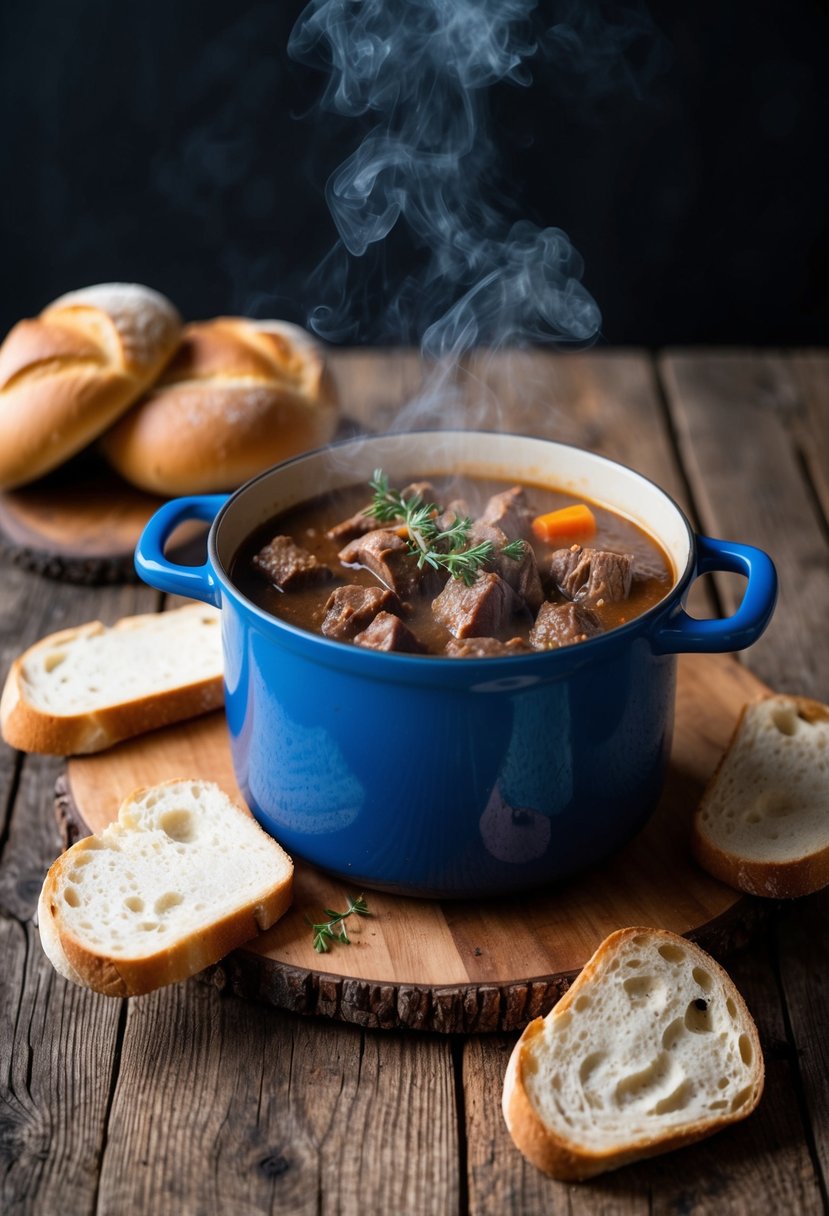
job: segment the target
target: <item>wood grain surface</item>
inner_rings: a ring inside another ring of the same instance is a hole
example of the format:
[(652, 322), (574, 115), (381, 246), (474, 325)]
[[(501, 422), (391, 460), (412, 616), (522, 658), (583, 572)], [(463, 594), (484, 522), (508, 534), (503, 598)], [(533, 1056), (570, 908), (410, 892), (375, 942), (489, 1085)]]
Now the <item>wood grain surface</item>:
[(133, 549), (146, 522), (164, 501), (127, 484), (93, 453), (85, 453), (54, 473), (30, 485), (0, 494), (0, 546), (7, 558), (26, 569), (62, 581), (92, 585), (137, 581), (133, 565)]
[[(0, 493), (0, 552), (9, 562), (50, 579), (90, 586), (136, 582), (133, 553), (143, 528), (166, 498), (150, 494), (126, 482), (91, 448), (52, 473), (28, 486)], [(178, 561), (189, 565), (204, 560), (200, 541), (207, 531), (202, 524), (190, 522), (179, 525), (166, 549)], [(343, 418), (335, 438), (346, 438), (362, 428), (351, 418)]]
[[(238, 1213), (307, 1212), (360, 1216), (390, 1212), (429, 1216), (668, 1216), (743, 1216), (750, 1213), (825, 1213), (829, 1164), (829, 1062), (827, 1058), (829, 891), (788, 906), (749, 947), (730, 956), (727, 965), (758, 1023), (767, 1069), (766, 1095), (751, 1119), (699, 1145), (577, 1186), (556, 1183), (535, 1171), (514, 1149), (499, 1114), (503, 1071), (517, 1033), (459, 1036), (377, 1032), (324, 1019), (305, 1019), (194, 981), (127, 1003), (75, 989), (56, 976), (40, 950), (32, 920), (42, 876), (60, 848), (51, 799), (60, 762), (0, 750), (0, 1185), (0, 1210), (17, 1213)], [(585, 442), (640, 469), (673, 492), (701, 530), (763, 544), (784, 572), (783, 601), (765, 639), (740, 660), (765, 682), (829, 700), (825, 634), (813, 629), (825, 617), (829, 562), (826, 446), (829, 355), (681, 351), (655, 361), (640, 351), (603, 351), (575, 356), (533, 355), (526, 384), (517, 369), (499, 377), (499, 360), (483, 360), (478, 375), (500, 406), (503, 426)], [(84, 588), (46, 582), (0, 559), (0, 660), (6, 668), (16, 653), (47, 632), (98, 617), (108, 622), (158, 605), (156, 594), (142, 588)], [(417, 360), (409, 353), (346, 351), (335, 362), (360, 419), (383, 430), (417, 380)], [(728, 578), (700, 579), (695, 597), (702, 612), (735, 595)], [(460, 380), (474, 398), (474, 382), (466, 370)]]
[[(728, 741), (743, 705), (768, 690), (729, 656), (702, 655), (681, 658), (674, 746), (665, 793), (651, 821), (621, 852), (602, 865), (555, 888), (487, 901), (437, 902), (370, 892), (370, 919), (351, 918), (351, 947), (334, 944), (327, 955), (315, 953), (308, 921), (321, 919), (324, 907), (344, 908), (351, 888), (307, 865), (296, 863), (294, 905), (272, 929), (220, 964), (220, 976), (238, 992), (302, 1013), (320, 1013), (369, 1026), (457, 1032), (522, 1028), (531, 1018), (549, 1010), (606, 935), (623, 924), (653, 925), (691, 936), (720, 953), (757, 918), (758, 905), (709, 877), (694, 864), (687, 849), (691, 812)], [(136, 787), (184, 777), (214, 780), (244, 806), (234, 778), (223, 713), (140, 737), (97, 755), (72, 759), (59, 785), (59, 813), (82, 834), (100, 831), (115, 819), (121, 800)]]

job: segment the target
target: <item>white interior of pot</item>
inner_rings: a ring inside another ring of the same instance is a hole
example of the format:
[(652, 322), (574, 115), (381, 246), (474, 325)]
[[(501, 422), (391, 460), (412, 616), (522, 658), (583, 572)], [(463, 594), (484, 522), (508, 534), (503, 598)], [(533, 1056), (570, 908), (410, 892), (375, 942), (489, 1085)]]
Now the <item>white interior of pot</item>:
[(393, 485), (434, 476), (473, 475), (547, 486), (605, 506), (629, 518), (652, 535), (672, 558), (675, 580), (684, 572), (689, 558), (690, 538), (685, 519), (664, 491), (631, 470), (595, 454), (545, 440), (517, 436), (475, 432), (422, 432), (357, 439), (280, 465), (244, 486), (234, 497), (223, 515), (216, 537), (216, 556), (226, 571), (237, 549), (253, 530), (280, 512), (327, 491), (369, 480), (375, 468), (382, 467)]

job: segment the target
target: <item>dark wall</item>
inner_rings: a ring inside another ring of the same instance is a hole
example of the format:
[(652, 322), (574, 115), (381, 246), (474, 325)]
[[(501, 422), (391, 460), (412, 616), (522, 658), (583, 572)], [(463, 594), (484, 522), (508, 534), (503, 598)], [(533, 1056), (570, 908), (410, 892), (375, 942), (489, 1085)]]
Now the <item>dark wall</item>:
[[(4, 137), (0, 145), (2, 280), (0, 329), (36, 311), (62, 290), (108, 279), (139, 280), (163, 289), (191, 319), (231, 311), (302, 319), (315, 303), (307, 277), (330, 246), (334, 235), (322, 192), (326, 176), (355, 144), (360, 124), (314, 111), (321, 78), (287, 59), (286, 40), (301, 5), (289, 0), (176, 0), (113, 4), (110, 0), (5, 0), (0, 9)], [(747, 0), (686, 5), (652, 0), (649, 11), (670, 49), (667, 66), (640, 86), (598, 92), (559, 64), (538, 64), (532, 89), (499, 86), (491, 97), (504, 169), (520, 209), (539, 224), (564, 227), (586, 260), (585, 281), (604, 314), (603, 340), (612, 343), (752, 342), (776, 344), (825, 342), (829, 334), (828, 16), (824, 5), (804, 0), (774, 5)]]

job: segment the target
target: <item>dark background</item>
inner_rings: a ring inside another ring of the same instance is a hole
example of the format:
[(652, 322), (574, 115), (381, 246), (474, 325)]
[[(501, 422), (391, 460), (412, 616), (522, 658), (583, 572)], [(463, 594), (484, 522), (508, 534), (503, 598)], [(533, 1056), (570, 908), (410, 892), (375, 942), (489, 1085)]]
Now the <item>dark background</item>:
[[(326, 176), (356, 144), (361, 124), (314, 110), (323, 83), (316, 72), (289, 61), (285, 42), (302, 5), (289, 0), (172, 0), (139, 4), (96, 0), (2, 0), (0, 7), (0, 78), (5, 118), (0, 150), (3, 331), (66, 289), (111, 279), (144, 281), (167, 293), (189, 319), (233, 311), (303, 320), (318, 300), (308, 278), (335, 238), (322, 192)], [(603, 311), (603, 343), (822, 343), (829, 337), (829, 170), (827, 166), (829, 17), (824, 4), (800, 0), (775, 5), (742, 0), (681, 5), (653, 0), (648, 9), (669, 51), (665, 65), (631, 87), (606, 90), (551, 63), (537, 64), (532, 89), (497, 86), (491, 98), (504, 175), (522, 212), (540, 224), (564, 227), (586, 261), (585, 282)]]

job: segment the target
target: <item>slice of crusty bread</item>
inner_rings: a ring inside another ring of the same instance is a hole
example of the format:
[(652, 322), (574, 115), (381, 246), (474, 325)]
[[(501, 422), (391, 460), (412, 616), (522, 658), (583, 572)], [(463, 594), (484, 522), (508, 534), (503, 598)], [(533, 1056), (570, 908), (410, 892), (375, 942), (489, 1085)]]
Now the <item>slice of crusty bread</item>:
[(714, 876), (746, 893), (776, 898), (788, 898), (806, 895), (829, 884), (829, 707), (816, 701), (793, 696), (773, 695), (744, 708), (730, 745), (707, 788), (692, 821), (692, 849), (699, 863)]
[(5, 742), (24, 751), (64, 755), (96, 752), (130, 736), (215, 709), (222, 704), (222, 655), (218, 609), (199, 604), (164, 613), (126, 617), (110, 628), (96, 621), (47, 636), (24, 652), (11, 666), (0, 702), (0, 725)]
[(291, 904), (293, 868), (290, 858), (247, 812), (233, 803), (216, 784), (199, 780), (181, 779), (134, 792), (122, 803), (117, 820), (97, 835), (80, 840), (56, 860), (46, 876), (37, 910), (42, 947), (57, 970), (66, 978), (110, 996), (139, 995), (195, 974), (272, 925)]
[(764, 1067), (756, 1027), (732, 981), (713, 959), (690, 941), (660, 929), (626, 928), (611, 934), (598, 948), (568, 992), (546, 1017), (534, 1020), (524, 1031), (511, 1056), (504, 1084), (503, 1111), (510, 1134), (519, 1150), (537, 1167), (561, 1180), (576, 1181), (690, 1143), (748, 1115), (757, 1105), (763, 1089)]

